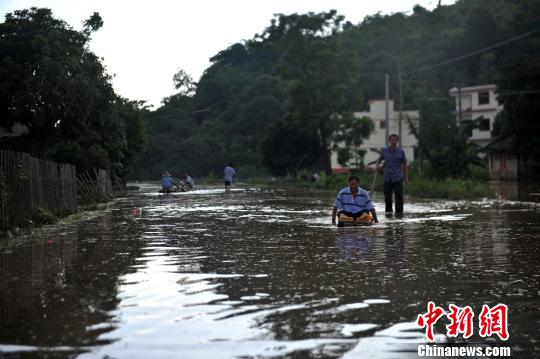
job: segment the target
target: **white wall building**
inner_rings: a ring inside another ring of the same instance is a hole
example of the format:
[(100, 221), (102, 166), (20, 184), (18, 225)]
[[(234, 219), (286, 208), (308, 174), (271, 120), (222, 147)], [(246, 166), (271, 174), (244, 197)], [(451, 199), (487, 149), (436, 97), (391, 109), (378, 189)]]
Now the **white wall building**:
[[(455, 105), (456, 121), (459, 121), (460, 117), (462, 122), (471, 121), (483, 116), (483, 118), (480, 124), (480, 128), (473, 130), (469, 141), (484, 146), (491, 142), (492, 138), (491, 133), (497, 114), (503, 110), (503, 106), (497, 101), (497, 88), (495, 84), (488, 84), (461, 88), (461, 117), (459, 107), (459, 92), (458, 88), (452, 88), (449, 92), (450, 96), (455, 97)], [(503, 178), (514, 179), (518, 177), (518, 172), (519, 162), (511, 150), (510, 141), (506, 140), (496, 144), (491, 149), (487, 157), (488, 161), (488, 167), (492, 178)]]
[[(385, 109), (385, 99), (369, 100), (369, 111), (359, 112), (354, 113), (355, 118), (369, 117), (374, 124), (375, 130), (368, 139), (364, 140), (360, 148), (366, 150), (367, 152), (364, 158), (364, 163), (366, 164), (378, 160), (379, 154), (371, 149), (379, 150), (386, 146)], [(409, 164), (414, 158), (414, 149), (417, 145), (417, 139), (412, 135), (406, 118), (409, 117), (417, 127), (419, 116), (419, 111), (402, 111), (402, 132), (399, 145), (405, 152)], [(393, 100), (389, 100), (389, 134), (399, 134), (399, 111), (395, 111)], [(337, 162), (337, 153), (333, 150), (331, 160), (333, 172), (339, 172), (347, 171)], [(354, 166), (350, 162), (349, 165)]]
[[(497, 85), (491, 84), (461, 88), (461, 121), (464, 122), (473, 120), (482, 117), (484, 118), (480, 124), (480, 128), (472, 130), (472, 135), (469, 140), (482, 146), (486, 145), (492, 140), (491, 131), (493, 127), (496, 115), (501, 112), (503, 107), (498, 102), (496, 98)], [(449, 92), (450, 96), (455, 98), (455, 105), (456, 121), (460, 119), (458, 88), (453, 87)]]

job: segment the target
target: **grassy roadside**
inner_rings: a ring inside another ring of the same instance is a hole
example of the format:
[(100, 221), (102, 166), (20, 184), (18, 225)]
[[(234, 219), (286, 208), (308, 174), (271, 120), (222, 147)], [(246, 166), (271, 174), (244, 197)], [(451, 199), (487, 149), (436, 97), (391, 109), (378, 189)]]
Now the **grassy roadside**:
[(493, 190), (488, 182), (463, 179), (455, 179), (447, 178), (442, 180), (419, 178), (417, 178), (408, 185), (405, 190), (407, 194), (422, 198), (462, 199), (495, 198), (496, 196), (495, 191)]
[[(409, 183), (405, 185), (404, 194), (420, 198), (445, 199), (466, 199), (491, 198), (497, 197), (487, 181), (449, 178), (443, 179), (435, 179), (427, 178), (416, 175), (411, 175)], [(305, 178), (283, 178), (275, 179), (272, 183), (287, 185), (298, 187), (324, 189), (336, 191), (346, 186), (349, 174), (335, 174), (328, 176), (322, 174), (319, 182), (311, 182)], [(362, 173), (357, 175), (360, 179), (360, 186), (368, 191), (372, 188), (374, 173)], [(382, 193), (384, 184), (382, 175), (378, 173), (374, 188), (377, 193)], [(269, 179), (253, 178), (247, 182), (253, 184), (269, 183)]]
[(97, 217), (107, 211), (117, 198), (121, 198), (126, 196), (129, 191), (115, 191), (115, 197), (105, 202), (99, 202), (91, 201), (83, 202), (79, 198), (77, 212), (69, 213), (56, 212), (46, 208), (37, 207), (33, 209), (31, 217), (26, 224), (15, 226), (4, 231), (0, 230), (0, 244), (4, 238), (9, 240), (20, 235), (27, 235), (35, 232), (47, 226), (52, 226), (63, 223), (73, 223)]

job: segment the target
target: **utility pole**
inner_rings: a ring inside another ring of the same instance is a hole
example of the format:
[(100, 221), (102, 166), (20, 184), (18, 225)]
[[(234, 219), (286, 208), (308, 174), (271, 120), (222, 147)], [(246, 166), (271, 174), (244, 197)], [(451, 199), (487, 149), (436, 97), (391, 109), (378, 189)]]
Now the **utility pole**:
[(385, 140), (386, 146), (388, 146), (389, 128), (390, 125), (389, 120), (389, 75), (385, 73), (385, 135), (386, 133)]
[(401, 52), (400, 50), (400, 55), (398, 61), (398, 76), (399, 98), (399, 107), (398, 128), (398, 133), (400, 141), (399, 142), (399, 146), (401, 149), (402, 143), (402, 114), (403, 96), (402, 83), (401, 62)]
[(458, 125), (461, 126), (462, 124), (462, 101), (461, 88), (461, 84), (459, 84), (457, 88), (458, 90)]
[[(421, 157), (422, 150), (420, 145), (420, 141), (418, 141), (418, 153), (419, 171), (419, 175), (422, 175), (422, 155)], [(418, 131), (418, 137), (421, 138), (421, 118), (419, 115), (418, 120), (418, 128), (417, 133)]]

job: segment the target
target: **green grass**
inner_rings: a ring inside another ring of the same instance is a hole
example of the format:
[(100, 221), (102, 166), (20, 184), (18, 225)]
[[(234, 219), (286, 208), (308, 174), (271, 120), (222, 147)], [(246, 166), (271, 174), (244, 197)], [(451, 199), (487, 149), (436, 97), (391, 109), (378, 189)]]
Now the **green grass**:
[[(300, 179), (292, 179), (291, 181), (294, 185), (301, 186), (306, 186), (337, 191), (347, 186), (348, 182), (349, 174), (335, 174), (328, 176), (323, 173), (319, 182), (311, 182), (306, 180)], [(360, 187), (370, 192), (374, 177), (373, 173), (364, 172), (365, 173), (353, 173), (358, 176), (360, 180)], [(376, 191), (382, 190), (383, 186), (383, 179), (381, 175), (377, 175), (377, 178), (374, 187)]]
[[(495, 197), (495, 193), (487, 181), (449, 178), (445, 179), (433, 179), (412, 175), (409, 183), (404, 185), (404, 193), (418, 198), (461, 199), (466, 199), (491, 198)], [(325, 189), (337, 191), (347, 185), (349, 175), (343, 174), (338, 174), (327, 176), (323, 174), (320, 181), (316, 183), (308, 181), (304, 179), (288, 179), (278, 181), (285, 184), (289, 184), (300, 187), (305, 187)], [(374, 174), (365, 172), (358, 174), (360, 181), (360, 186), (370, 192)], [(383, 176), (378, 173), (374, 188), (374, 192), (382, 193), (384, 187)]]
[(416, 197), (425, 198), (459, 199), (470, 199), (483, 198), (487, 197), (491, 198), (495, 197), (495, 192), (491, 188), (488, 182), (463, 179), (451, 179), (449, 178), (440, 180), (432, 179), (416, 178), (405, 187), (405, 193)]
[(44, 208), (36, 208), (32, 214), (32, 219), (35, 225), (39, 225), (38, 226), (54, 224), (58, 221), (58, 217), (53, 213), (49, 210)]
[[(458, 179), (454, 178), (440, 179), (430, 178), (419, 175), (413, 171), (410, 171), (410, 182), (404, 186), (404, 193), (418, 198), (445, 199), (463, 199), (468, 200), (482, 198), (492, 198), (496, 197), (494, 190), (490, 186), (484, 173), (478, 170), (478, 173), (471, 179)], [(320, 182), (310, 182), (311, 173), (307, 171), (303, 171), (295, 177), (287, 177), (252, 176), (240, 182), (251, 185), (272, 185), (293, 186), (303, 188), (315, 188), (335, 192), (347, 186), (349, 174), (335, 174), (327, 176), (322, 172)], [(352, 172), (360, 178), (360, 186), (370, 192), (373, 181), (374, 173), (366, 171), (364, 172)], [(222, 183), (222, 179), (212, 174), (207, 177), (200, 180), (198, 184), (205, 185), (213, 185)], [(376, 179), (374, 190), (378, 195), (382, 194), (384, 186), (383, 175), (379, 173)]]

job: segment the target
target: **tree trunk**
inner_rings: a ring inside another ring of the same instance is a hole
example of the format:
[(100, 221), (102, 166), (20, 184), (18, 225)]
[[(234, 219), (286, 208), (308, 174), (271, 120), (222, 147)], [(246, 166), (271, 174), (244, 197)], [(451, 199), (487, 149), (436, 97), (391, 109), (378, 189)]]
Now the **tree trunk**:
[(326, 175), (332, 175), (331, 160), (331, 154), (328, 146), (326, 129), (323, 122), (319, 128), (319, 132), (321, 143), (321, 154), (319, 160), (320, 167), (324, 171)]
[(332, 173), (331, 163), (330, 152), (328, 149), (323, 149), (319, 160), (320, 164), (326, 175), (331, 175)]

